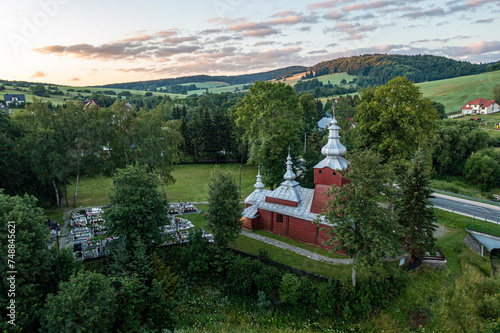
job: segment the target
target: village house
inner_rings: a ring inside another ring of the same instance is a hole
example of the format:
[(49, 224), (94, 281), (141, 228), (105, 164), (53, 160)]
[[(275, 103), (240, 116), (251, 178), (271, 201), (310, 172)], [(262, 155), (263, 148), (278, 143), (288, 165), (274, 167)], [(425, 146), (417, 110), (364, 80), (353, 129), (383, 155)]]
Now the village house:
[(6, 106), (2, 103), (0, 103), (0, 112), (2, 112), (9, 115), (12, 114), (12, 111)]
[(478, 98), (465, 104), (461, 109), (463, 115), (480, 114), (488, 114), (498, 112), (500, 111), (500, 105), (494, 100), (486, 100), (482, 98)]
[(288, 155), (286, 165), (285, 181), (273, 191), (265, 189), (261, 180), (260, 169), (258, 173), (254, 191), (244, 200), (245, 208), (242, 214), (243, 218), (243, 227), (252, 230), (260, 229), (308, 243), (324, 248), (332, 249), (322, 243), (328, 239), (327, 230), (332, 226), (319, 214), (325, 211), (327, 198), (325, 192), (333, 185), (342, 186), (348, 182), (341, 174), (349, 167), (349, 162), (342, 156), (346, 151), (346, 147), (339, 142), (339, 129), (335, 116), (330, 121), (328, 141), (321, 151), (325, 158), (314, 167), (314, 177), (315, 189), (302, 188), (295, 180), (290, 153)]
[(5, 94), (4, 96), (4, 100), (6, 105), (9, 106), (12, 104), (14, 106), (18, 106), (25, 103), (26, 101), (25, 95), (23, 94)]

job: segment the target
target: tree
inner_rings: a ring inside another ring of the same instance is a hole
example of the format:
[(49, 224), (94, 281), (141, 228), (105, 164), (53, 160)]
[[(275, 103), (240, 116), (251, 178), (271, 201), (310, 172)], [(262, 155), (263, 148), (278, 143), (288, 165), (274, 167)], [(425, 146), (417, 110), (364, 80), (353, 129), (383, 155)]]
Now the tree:
[(48, 97), (48, 95), (44, 85), (39, 84), (32, 87), (33, 94), (37, 96), (44, 97)]
[(425, 153), (430, 153), (430, 146), (436, 130), (435, 120), (438, 116), (429, 99), (423, 98), (419, 88), (406, 78), (398, 77), (390, 81), (386, 85), (375, 88), (368, 88), (362, 91), (356, 119), (357, 125), (356, 129), (357, 135), (356, 145), (360, 149), (372, 149), (379, 153), (385, 161), (389, 162), (398, 167), (408, 162), (421, 146)]
[(303, 122), (306, 135), (310, 135), (317, 127), (317, 120), (318, 116), (316, 107), (316, 103), (313, 94), (302, 94), (299, 99), (300, 105), (303, 111)]
[(111, 279), (101, 274), (90, 271), (82, 271), (67, 282), (61, 282), (58, 293), (54, 295), (50, 294), (47, 298), (45, 306), (46, 307), (44, 328), (49, 332), (83, 332), (85, 331), (96, 332), (100, 331), (105, 332), (110, 331), (113, 325), (118, 304), (115, 301), (117, 294), (111, 284)]
[(178, 148), (182, 140), (182, 138), (176, 127), (176, 122), (165, 122), (161, 111), (161, 107), (157, 106), (148, 112), (144, 111), (140, 111), (133, 125), (133, 140), (136, 146), (137, 161), (141, 164), (145, 164), (154, 174), (159, 171), (163, 193), (166, 196), (164, 188), (164, 184), (173, 184), (175, 181), (171, 173), (173, 169), (172, 165), (179, 160), (179, 152)]
[[(34, 197), (26, 195), (22, 196), (7, 196), (0, 188), (0, 240), (1, 257), (0, 268), (4, 273), (0, 285), (0, 313), (4, 319), (0, 325), (1, 330), (12, 332), (22, 331), (37, 332), (40, 324), (40, 310), (51, 284), (52, 262), (49, 247), (49, 239), (48, 230), (43, 223), (45, 219), (42, 209), (36, 206), (37, 201)], [(16, 327), (7, 324), (7, 308), (11, 298), (16, 300)], [(15, 296), (8, 298), (10, 283), (7, 279), (9, 271), (16, 271), (15, 278)]]
[(472, 182), (481, 186), (483, 190), (488, 190), (495, 186), (500, 185), (500, 154), (491, 149), (484, 149), (472, 154), (467, 160), (465, 166), (465, 174), (467, 179)]
[(167, 200), (157, 190), (160, 185), (158, 178), (154, 175), (147, 172), (146, 166), (142, 166), (136, 163), (135, 165), (129, 165), (123, 169), (118, 169), (114, 177), (114, 190), (110, 198), (110, 206), (105, 212), (106, 225), (108, 225), (110, 234), (118, 235), (125, 238), (126, 250), (131, 251), (136, 243), (141, 242), (149, 249), (162, 244), (160, 227), (164, 225), (167, 217)]
[(221, 248), (224, 248), (237, 237), (240, 232), (242, 224), (241, 217), (241, 209), (239, 206), (239, 197), (238, 188), (233, 178), (230, 173), (219, 168), (215, 167), (211, 175), (208, 186), (209, 202), (208, 218), (213, 227), (215, 243)]
[(348, 83), (347, 82), (346, 79), (342, 79), (340, 82), (340, 85), (344, 85)]
[(494, 95), (493, 99), (499, 103), (500, 103), (500, 84), (496, 84), (492, 89), (493, 97)]
[(398, 228), (401, 241), (411, 256), (411, 263), (422, 256), (426, 251), (430, 252), (434, 249), (435, 241), (433, 234), (436, 228), (436, 218), (434, 209), (429, 199), (433, 191), (430, 189), (430, 172), (429, 168), (426, 164), (425, 157), (420, 150), (411, 162), (407, 172), (403, 174), (399, 182), (400, 190), (395, 201), (395, 217)]
[(376, 197), (383, 193), (391, 197), (393, 178), (392, 167), (388, 164), (382, 164), (382, 159), (380, 155), (370, 150), (366, 150), (360, 153), (353, 153), (348, 158), (351, 163), (348, 172), (344, 173), (346, 178), (351, 182), (341, 187), (334, 186), (326, 193), (331, 199), (327, 200), (325, 218), (333, 226), (327, 231), (330, 238), (326, 241), (326, 245), (331, 245), (335, 251), (341, 251), (353, 258), (353, 274), (352, 279), (354, 287), (356, 284), (356, 270), (361, 269), (366, 269), (378, 263), (381, 258), (387, 255), (393, 255), (397, 253), (398, 244), (395, 233), (396, 225), (390, 216), (390, 210), (380, 205)]
[(322, 142), (320, 135), (317, 129), (307, 138), (306, 150), (303, 156), (303, 158), (305, 161), (303, 165), (304, 168), (297, 180), (303, 188), (314, 188), (314, 166), (325, 157), (321, 154)]
[(65, 158), (67, 151), (67, 142), (61, 141), (59, 132), (62, 130), (60, 120), (52, 110), (50, 105), (40, 99), (34, 99), (34, 102), (25, 109), (17, 112), (13, 120), (19, 126), (22, 138), (19, 143), (20, 148), (27, 161), (29, 162), (34, 173), (42, 185), (54, 189), (56, 207), (61, 207), (60, 201), (59, 186), (60, 182), (67, 178), (70, 171), (68, 164)]
[(460, 122), (451, 119), (438, 121), (438, 131), (436, 139), (434, 143), (432, 155), (434, 168), (441, 174), (448, 174), (457, 175), (464, 174), (466, 161), (471, 155), (471, 154), (487, 147), (489, 140), (489, 133), (478, 128), (478, 123), (466, 121)]
[(282, 182), (283, 170), (283, 163), (287, 155), (287, 147), (292, 146), (292, 152), (298, 152), (300, 143), (300, 133), (303, 133), (302, 127), (302, 110), (299, 105), (298, 99), (292, 87), (283, 83), (274, 83), (257, 81), (244, 97), (237, 105), (237, 125), (245, 130), (244, 139), (249, 145), (249, 162), (263, 166), (263, 182), (272, 188)]
[(445, 110), (445, 106), (441, 103), (433, 101), (432, 100), (432, 105), (436, 110), (438, 114), (440, 120), (441, 119), (446, 119), (447, 117)]

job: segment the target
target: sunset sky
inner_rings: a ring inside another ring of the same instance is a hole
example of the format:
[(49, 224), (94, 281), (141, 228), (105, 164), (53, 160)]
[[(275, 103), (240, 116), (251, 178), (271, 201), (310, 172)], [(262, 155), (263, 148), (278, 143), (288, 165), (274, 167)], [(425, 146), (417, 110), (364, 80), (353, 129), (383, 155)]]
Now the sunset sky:
[(310, 66), (322, 61), (340, 57), (370, 53), (410, 54), (433, 54), (478, 63), (500, 61), (500, 0), (404, 1), (385, 0), (363, 1), (329, 0), (325, 1), (229, 0), (142, 1), (52, 0), (17, 0), (2, 3), (0, 63), (0, 79), (21, 80), (79, 86), (156, 79), (200, 74), (231, 75), (264, 71), (292, 65)]

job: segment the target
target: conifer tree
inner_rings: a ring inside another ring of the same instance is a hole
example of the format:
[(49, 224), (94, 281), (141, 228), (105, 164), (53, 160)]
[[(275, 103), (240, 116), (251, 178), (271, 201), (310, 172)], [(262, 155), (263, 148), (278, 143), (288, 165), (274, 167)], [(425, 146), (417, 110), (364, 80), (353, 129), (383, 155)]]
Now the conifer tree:
[(434, 248), (435, 240), (432, 235), (436, 228), (436, 218), (434, 209), (429, 199), (432, 193), (430, 186), (430, 171), (425, 162), (425, 157), (422, 151), (418, 151), (411, 163), (406, 173), (401, 176), (400, 183), (401, 190), (395, 202), (395, 214), (401, 240), (408, 252), (411, 254), (411, 262), (420, 257), (427, 251), (431, 252)]

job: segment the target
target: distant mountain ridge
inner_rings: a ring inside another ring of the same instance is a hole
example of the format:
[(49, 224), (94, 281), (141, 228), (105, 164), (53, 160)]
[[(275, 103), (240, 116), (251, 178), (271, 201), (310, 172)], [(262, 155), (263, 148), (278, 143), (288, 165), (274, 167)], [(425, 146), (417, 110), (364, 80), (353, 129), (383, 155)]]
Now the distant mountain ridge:
[(282, 68), (270, 71), (258, 73), (229, 76), (220, 76), (202, 75), (188, 76), (176, 78), (143, 81), (123, 83), (111, 84), (100, 86), (97, 87), (109, 88), (130, 89), (137, 89), (137, 87), (150, 87), (152, 86), (157, 88), (169, 85), (176, 85), (188, 83), (205, 82), (213, 81), (220, 82), (224, 82), (230, 85), (252, 83), (256, 81), (266, 81), (278, 78), (285, 78), (292, 75), (306, 71), (308, 67), (300, 66), (289, 66), (291, 67)]
[(301, 72), (308, 72), (307, 78), (315, 77), (327, 74), (347, 72), (348, 74), (362, 77), (358, 83), (358, 87), (365, 87), (369, 85), (381, 85), (398, 76), (405, 76), (416, 83), (420, 82), (431, 81), (483, 73), (487, 71), (488, 66), (494, 64), (474, 64), (464, 61), (459, 61), (440, 56), (428, 55), (399, 55), (377, 54), (365, 54), (365, 55), (346, 57), (321, 62), (311, 67), (293, 66), (265, 72), (232, 76), (222, 76), (200, 75), (175, 78), (103, 85), (99, 87), (109, 88), (136, 89), (148, 90), (153, 87), (159, 88), (169, 85), (175, 85), (189, 83), (215, 81), (224, 82), (230, 84), (248, 84), (257, 81), (265, 81), (285, 78)]
[(425, 55), (399, 55), (377, 54), (365, 54), (367, 55), (354, 56), (326, 61), (321, 62), (309, 68), (308, 71), (312, 72), (314, 76), (346, 72), (351, 75), (364, 76), (366, 80), (364, 86), (385, 84), (390, 80), (398, 76), (404, 76), (416, 83), (420, 82), (440, 80), (468, 75), (480, 74), (486, 72), (489, 64), (473, 64), (469, 62), (455, 60), (441, 56)]

